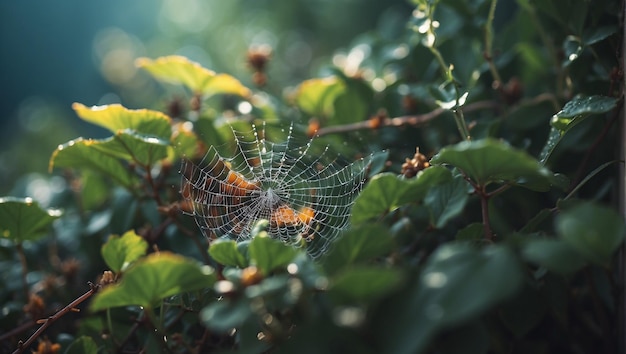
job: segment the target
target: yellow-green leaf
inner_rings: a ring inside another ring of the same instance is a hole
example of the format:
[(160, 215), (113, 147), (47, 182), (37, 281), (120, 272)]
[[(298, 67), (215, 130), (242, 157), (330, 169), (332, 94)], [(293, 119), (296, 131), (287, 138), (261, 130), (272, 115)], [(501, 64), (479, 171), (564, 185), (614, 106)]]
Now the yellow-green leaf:
[(149, 308), (155, 306), (164, 298), (185, 292), (211, 287), (216, 280), (215, 272), (208, 266), (204, 266), (193, 260), (168, 252), (151, 254), (134, 263), (125, 273), (120, 283), (108, 286), (102, 290), (96, 295), (91, 304), (91, 310), (96, 311), (108, 308), (135, 305)]
[(209, 96), (217, 94), (232, 94), (241, 96), (246, 98), (251, 96), (251, 91), (235, 78), (226, 74), (218, 74), (182, 56), (168, 56), (158, 58), (154, 60), (147, 58), (139, 58), (136, 62), (137, 66), (146, 70), (154, 77), (159, 80), (175, 84), (181, 84), (187, 87), (194, 92)]
[(79, 103), (74, 103), (72, 107), (80, 118), (91, 123), (104, 127), (114, 133), (119, 131), (128, 129), (136, 131), (143, 134), (150, 135), (165, 139), (169, 139), (171, 135), (171, 119), (162, 112), (145, 109), (134, 110), (128, 109), (118, 104), (88, 107)]
[(328, 118), (333, 116), (334, 112), (334, 105), (336, 98), (345, 91), (345, 84), (336, 77), (332, 77), (311, 79), (301, 83), (296, 92), (295, 101), (299, 108), (311, 115), (319, 117), (324, 117)]
[(110, 236), (107, 242), (102, 246), (101, 251), (103, 258), (111, 270), (116, 273), (124, 270), (133, 262), (145, 254), (148, 247), (147, 242), (132, 230), (126, 232), (121, 237), (116, 235)]

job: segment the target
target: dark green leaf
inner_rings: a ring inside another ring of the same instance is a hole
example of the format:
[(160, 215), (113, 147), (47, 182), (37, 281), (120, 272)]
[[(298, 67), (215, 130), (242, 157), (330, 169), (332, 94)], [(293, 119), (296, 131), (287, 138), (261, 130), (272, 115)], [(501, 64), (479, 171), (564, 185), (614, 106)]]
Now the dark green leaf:
[(387, 213), (397, 207), (397, 201), (404, 193), (408, 186), (407, 182), (390, 173), (377, 174), (372, 178), (361, 192), (355, 201), (352, 211), (351, 220), (352, 224), (358, 224)]
[(141, 237), (131, 230), (120, 237), (116, 235), (112, 235), (102, 247), (101, 252), (103, 258), (111, 270), (115, 273), (123, 271), (133, 262), (146, 254), (148, 246), (147, 242)]
[(455, 237), (459, 241), (478, 241), (484, 239), (484, 231), (482, 223), (472, 223), (467, 226), (459, 231)]
[(367, 118), (369, 110), (369, 105), (372, 100), (372, 90), (368, 84), (360, 80), (348, 78), (342, 78), (346, 86), (346, 90), (335, 99), (334, 104), (334, 113), (331, 124), (348, 123), (362, 121)]
[(507, 246), (492, 245), (479, 250), (466, 243), (452, 243), (440, 246), (428, 260), (418, 280), (399, 299), (391, 299), (382, 317), (376, 320), (380, 324), (376, 329), (379, 337), (390, 339), (384, 341), (387, 352), (398, 353), (413, 353), (422, 351), (438, 331), (460, 324), (483, 313), (513, 295), (522, 283), (523, 273), (521, 266), (514, 254)]
[(86, 140), (79, 138), (58, 147), (54, 152), (50, 160), (49, 169), (51, 170), (55, 167), (63, 167), (83, 169), (89, 169), (98, 173), (103, 176), (107, 176), (119, 184), (130, 190), (139, 182), (138, 177), (131, 172), (120, 160), (101, 151), (92, 147), (100, 142), (94, 140)]
[(441, 228), (446, 225), (449, 220), (460, 214), (463, 210), (468, 199), (470, 186), (462, 177), (458, 176), (447, 183), (436, 185), (429, 189), (424, 199), (424, 203), (430, 211), (431, 217), (431, 223), (437, 228)]
[(250, 302), (243, 298), (241, 299), (232, 301), (228, 299), (224, 299), (220, 301), (215, 301), (201, 311), (200, 317), (205, 326), (218, 332), (226, 332), (241, 325), (249, 318), (254, 315), (250, 307)]
[(508, 329), (512, 331), (516, 338), (522, 338), (530, 331), (537, 326), (546, 314), (547, 307), (547, 302), (542, 297), (538, 290), (530, 284), (526, 284), (516, 296), (503, 304), (500, 308), (499, 314), (503, 322)]
[(91, 310), (95, 311), (115, 307), (135, 305), (149, 308), (153, 308), (164, 298), (185, 292), (206, 288), (212, 286), (216, 279), (216, 275), (210, 267), (200, 265), (195, 261), (181, 256), (166, 252), (162, 252), (149, 255), (134, 263), (125, 273), (120, 283), (107, 286), (96, 295), (91, 304)]
[(94, 354), (98, 352), (98, 347), (95, 341), (91, 337), (85, 336), (81, 336), (72, 342), (69, 347), (65, 350), (64, 354)]
[(385, 214), (404, 204), (411, 203), (416, 203), (422, 200), (430, 188), (435, 185), (446, 182), (452, 179), (450, 171), (444, 167), (438, 166), (434, 166), (421, 171), (414, 179), (405, 179), (390, 173), (379, 174), (373, 177), (356, 199), (352, 210), (351, 223), (358, 224)]
[(576, 250), (564, 241), (556, 239), (543, 238), (530, 240), (523, 245), (522, 254), (525, 259), (530, 262), (544, 267), (550, 271), (560, 274), (566, 275), (577, 271), (584, 266), (585, 260), (580, 256)]
[(87, 121), (101, 126), (115, 133), (121, 130), (132, 130), (138, 132), (139, 134), (157, 137), (164, 140), (169, 140), (171, 135), (171, 119), (161, 112), (144, 109), (136, 110), (131, 110), (117, 104), (102, 106), (94, 106), (90, 108), (78, 103), (74, 103), (72, 107), (78, 115), (78, 116)]
[(551, 120), (552, 130), (551, 128), (548, 139), (539, 157), (540, 162), (544, 165), (547, 160), (563, 136), (573, 127), (581, 122), (586, 118), (593, 115), (605, 113), (610, 111), (616, 107), (617, 103), (617, 99), (610, 97), (596, 95), (594, 96), (578, 96), (566, 103), (562, 110), (553, 116)]
[(579, 57), (583, 50), (583, 45), (580, 38), (575, 36), (568, 36), (565, 40), (563, 44), (563, 48), (565, 59), (563, 63), (563, 68), (568, 66)]
[(249, 249), (250, 260), (263, 274), (267, 275), (277, 268), (285, 266), (292, 262), (298, 253), (298, 250), (277, 240), (267, 237), (263, 237), (257, 236), (250, 242)]
[(550, 185), (552, 174), (536, 160), (525, 152), (514, 148), (503, 142), (489, 138), (475, 141), (465, 141), (443, 149), (430, 160), (432, 164), (450, 164), (463, 171), (466, 176), (480, 186), (484, 186), (490, 183), (514, 183), (535, 189), (539, 188), (545, 190)]
[(333, 273), (348, 265), (369, 260), (389, 253), (393, 246), (392, 240), (388, 230), (379, 224), (363, 224), (349, 229), (340, 236), (333, 244), (328, 254), (322, 258), (322, 263), (329, 274)]
[(53, 221), (62, 215), (59, 210), (45, 209), (41, 208), (38, 203), (30, 198), (24, 198), (2, 197), (0, 200), (0, 237), (10, 239), (17, 243), (30, 240), (35, 240), (45, 235)]
[(340, 303), (347, 303), (360, 302), (369, 303), (387, 294), (396, 289), (403, 279), (402, 273), (397, 269), (367, 267), (362, 266), (358, 267), (350, 267), (338, 273), (332, 280), (329, 288), (330, 296)]
[(608, 264), (613, 254), (622, 243), (624, 238), (625, 225), (622, 219), (618, 213), (612, 209), (594, 204), (589, 202), (585, 202), (564, 211), (557, 217), (556, 226), (558, 234), (563, 240), (580, 254), (587, 260), (594, 263), (604, 265)]
[(237, 247), (237, 242), (233, 240), (217, 240), (211, 244), (209, 249), (209, 253), (212, 258), (219, 263), (223, 265), (244, 268), (248, 265), (243, 254), (240, 253)]
[(451, 182), (453, 178), (451, 171), (443, 166), (432, 166), (419, 172), (415, 178), (411, 179), (405, 180), (408, 184), (406, 191), (400, 195), (397, 201), (398, 206), (408, 203), (416, 203), (425, 198), (429, 190), (434, 187), (434, 186)]
[(601, 27), (590, 29), (592, 30), (586, 32), (583, 37), (583, 41), (585, 45), (589, 46), (601, 41), (616, 33), (618, 31), (618, 27), (614, 25), (607, 25)]

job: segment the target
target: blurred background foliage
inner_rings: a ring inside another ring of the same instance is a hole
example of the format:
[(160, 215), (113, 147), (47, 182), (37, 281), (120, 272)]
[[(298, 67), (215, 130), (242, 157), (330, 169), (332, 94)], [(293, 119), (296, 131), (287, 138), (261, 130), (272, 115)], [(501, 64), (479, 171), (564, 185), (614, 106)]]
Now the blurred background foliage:
[[(246, 53), (249, 47), (268, 45), (272, 47), (272, 63), (268, 70), (276, 91), (315, 75), (323, 65), (331, 62), (335, 50), (347, 46), (361, 34), (377, 29), (377, 35), (392, 38), (404, 29), (411, 7), (406, 1), (348, 0), (284, 1), (154, 0), (125, 1), (117, 0), (98, 5), (75, 0), (58, 3), (38, 0), (28, 3), (8, 1), (0, 3), (0, 74), (5, 88), (0, 96), (0, 194), (10, 194), (19, 175), (46, 172), (50, 154), (58, 144), (78, 136), (105, 137), (103, 131), (78, 119), (70, 108), (73, 102), (95, 105), (121, 103), (130, 108), (148, 107), (163, 108), (162, 86), (134, 67), (134, 60), (141, 56), (152, 57), (176, 54), (183, 55), (212, 70), (231, 74), (247, 84), (251, 83), (250, 69), (246, 65)], [(37, 195), (31, 192), (42, 184), (40, 179), (31, 177), (38, 184), (30, 185), (30, 194), (44, 200), (41, 188)]]

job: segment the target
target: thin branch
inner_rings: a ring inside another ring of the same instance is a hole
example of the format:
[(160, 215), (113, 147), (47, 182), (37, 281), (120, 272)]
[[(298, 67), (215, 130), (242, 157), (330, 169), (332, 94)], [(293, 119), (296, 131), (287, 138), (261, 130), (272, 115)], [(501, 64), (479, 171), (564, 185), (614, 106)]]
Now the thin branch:
[(94, 294), (100, 289), (100, 285), (95, 285), (90, 283), (90, 290), (85, 293), (73, 301), (65, 307), (53, 315), (44, 320), (43, 324), (38, 328), (36, 332), (29, 337), (26, 342), (22, 343), (21, 340), (18, 344), (18, 348), (12, 354), (17, 354), (22, 353), (51, 325), (57, 320), (69, 312), (73, 312), (76, 307), (89, 298)]
[(494, 81), (494, 88), (501, 89), (502, 84), (502, 80), (497, 68), (494, 62), (493, 57), (493, 21), (495, 17), (495, 11), (497, 3), (497, 0), (492, 0), (491, 3), (489, 13), (485, 27), (485, 48), (484, 57), (487, 62)]
[[(343, 133), (361, 130), (376, 129), (383, 127), (418, 126), (425, 124), (444, 113), (449, 111), (442, 108), (437, 108), (427, 113), (416, 115), (402, 116), (391, 118), (383, 118), (381, 121), (377, 116), (368, 120), (342, 125), (337, 125), (320, 128), (316, 133), (316, 136), (322, 136), (332, 134)], [(498, 107), (498, 103), (494, 101), (479, 101), (467, 105), (463, 107), (463, 112), (469, 112), (487, 109), (493, 109)]]

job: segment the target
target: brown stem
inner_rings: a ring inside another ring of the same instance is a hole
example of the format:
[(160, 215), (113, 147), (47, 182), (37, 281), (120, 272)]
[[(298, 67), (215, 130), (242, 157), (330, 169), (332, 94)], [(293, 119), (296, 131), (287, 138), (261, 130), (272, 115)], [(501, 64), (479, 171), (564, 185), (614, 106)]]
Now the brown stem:
[[(380, 121), (380, 124), (374, 124), (369, 120), (362, 121), (343, 125), (337, 125), (320, 128), (316, 134), (318, 136), (362, 130), (371, 129), (377, 129), (381, 127), (396, 127), (408, 125), (413, 126), (417, 126), (422, 125), (430, 121), (439, 116), (448, 110), (441, 108), (437, 108), (427, 113), (418, 115), (401, 116), (393, 118), (386, 118)], [(478, 110), (498, 108), (498, 103), (493, 101), (479, 101), (467, 105), (463, 107), (463, 112), (469, 112)]]
[(85, 293), (73, 301), (65, 307), (53, 315), (47, 318), (39, 328), (28, 338), (26, 342), (22, 343), (21, 340), (18, 344), (18, 348), (12, 354), (18, 354), (23, 352), (53, 323), (60, 318), (69, 312), (73, 311), (76, 307), (89, 298), (99, 290), (100, 286), (96, 285), (90, 283), (90, 290)]
[(21, 242), (17, 242), (16, 244), (16, 248), (18, 256), (20, 261), (21, 267), (21, 272), (22, 284), (25, 297), (25, 299), (29, 299), (29, 293), (30, 293), (27, 280), (27, 275), (28, 271), (27, 260)]
[(484, 236), (487, 241), (493, 241), (493, 235), (490, 224), (488, 206), (489, 196), (482, 187), (479, 191), (477, 188), (477, 191), (481, 200), (481, 207), (483, 223)]

